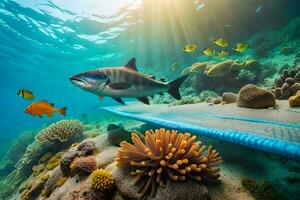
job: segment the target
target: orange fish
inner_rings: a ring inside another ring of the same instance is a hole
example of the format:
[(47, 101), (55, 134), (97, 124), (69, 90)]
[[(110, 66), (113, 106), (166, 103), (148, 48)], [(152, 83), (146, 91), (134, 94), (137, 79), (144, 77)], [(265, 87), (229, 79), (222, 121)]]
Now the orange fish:
[(42, 118), (43, 113), (44, 114), (48, 116), (48, 117), (52, 117), (54, 112), (57, 112), (65, 116), (66, 114), (66, 107), (60, 108), (58, 109), (54, 108), (54, 104), (49, 104), (47, 101), (43, 100), (41, 101), (40, 101), (33, 103), (27, 107), (24, 111), (24, 112), (34, 116), (38, 116)]

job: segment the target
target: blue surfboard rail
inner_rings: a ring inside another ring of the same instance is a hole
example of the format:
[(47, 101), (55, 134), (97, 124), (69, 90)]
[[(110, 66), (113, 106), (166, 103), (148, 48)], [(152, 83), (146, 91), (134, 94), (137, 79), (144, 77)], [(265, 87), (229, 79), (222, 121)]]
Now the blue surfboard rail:
[(295, 160), (300, 161), (300, 146), (299, 144), (268, 137), (257, 135), (250, 132), (245, 132), (241, 131), (203, 127), (198, 126), (187, 123), (181, 122), (176, 122), (164, 119), (154, 117), (146, 116), (140, 114), (130, 113), (123, 111), (116, 110), (112, 107), (107, 107), (103, 108), (100, 108), (117, 115), (136, 120), (156, 126), (162, 126), (171, 129), (175, 129), (186, 132), (195, 133), (201, 134), (201, 135), (221, 140), (235, 143), (239, 144), (255, 149), (267, 152), (272, 153)]

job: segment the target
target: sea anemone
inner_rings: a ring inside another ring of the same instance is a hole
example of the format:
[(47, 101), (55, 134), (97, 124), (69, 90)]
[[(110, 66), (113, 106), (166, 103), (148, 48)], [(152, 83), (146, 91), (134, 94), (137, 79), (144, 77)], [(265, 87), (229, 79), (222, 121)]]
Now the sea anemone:
[(87, 156), (89, 157), (84, 157), (76, 158), (71, 165), (71, 170), (72, 170), (80, 176), (86, 176), (90, 174), (95, 170), (97, 169), (97, 164), (96, 157), (94, 156)]
[(220, 168), (216, 167), (216, 166), (222, 163), (222, 159), (218, 152), (210, 146), (204, 155), (206, 147), (205, 145), (200, 147), (201, 141), (195, 142), (197, 136), (192, 136), (188, 133), (180, 133), (173, 131), (163, 129), (146, 131), (145, 142), (144, 143), (137, 133), (132, 133), (132, 137), (133, 145), (127, 142), (122, 142), (116, 156), (117, 167), (129, 170), (131, 175), (137, 175), (134, 183), (143, 182), (142, 186), (139, 192), (144, 195), (148, 191), (150, 190), (151, 197), (155, 195), (158, 185), (163, 187), (165, 184), (167, 179), (169, 178), (174, 181), (184, 181), (188, 178), (199, 182), (203, 180), (218, 182)]
[(98, 190), (102, 192), (107, 191), (113, 189), (114, 185), (114, 183), (111, 172), (107, 170), (101, 169), (97, 169), (91, 174), (91, 178), (92, 188), (96, 190)]

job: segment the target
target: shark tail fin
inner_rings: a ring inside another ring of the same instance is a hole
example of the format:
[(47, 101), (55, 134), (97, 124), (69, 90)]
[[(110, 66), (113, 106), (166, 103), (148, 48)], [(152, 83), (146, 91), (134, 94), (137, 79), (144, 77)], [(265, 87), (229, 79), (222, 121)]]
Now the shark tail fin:
[(189, 77), (189, 74), (185, 74), (187, 75), (184, 75), (180, 77), (179, 78), (167, 83), (168, 87), (169, 85), (168, 93), (175, 98), (175, 99), (180, 100), (181, 98), (179, 90), (179, 88), (184, 81)]

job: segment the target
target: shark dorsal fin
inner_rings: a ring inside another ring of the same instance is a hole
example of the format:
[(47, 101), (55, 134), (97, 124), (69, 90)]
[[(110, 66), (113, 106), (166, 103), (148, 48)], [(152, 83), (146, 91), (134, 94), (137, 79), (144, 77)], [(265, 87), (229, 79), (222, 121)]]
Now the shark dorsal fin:
[(136, 65), (135, 58), (132, 58), (132, 59), (128, 61), (126, 65), (124, 67), (131, 70), (136, 71), (138, 71), (136, 67)]

